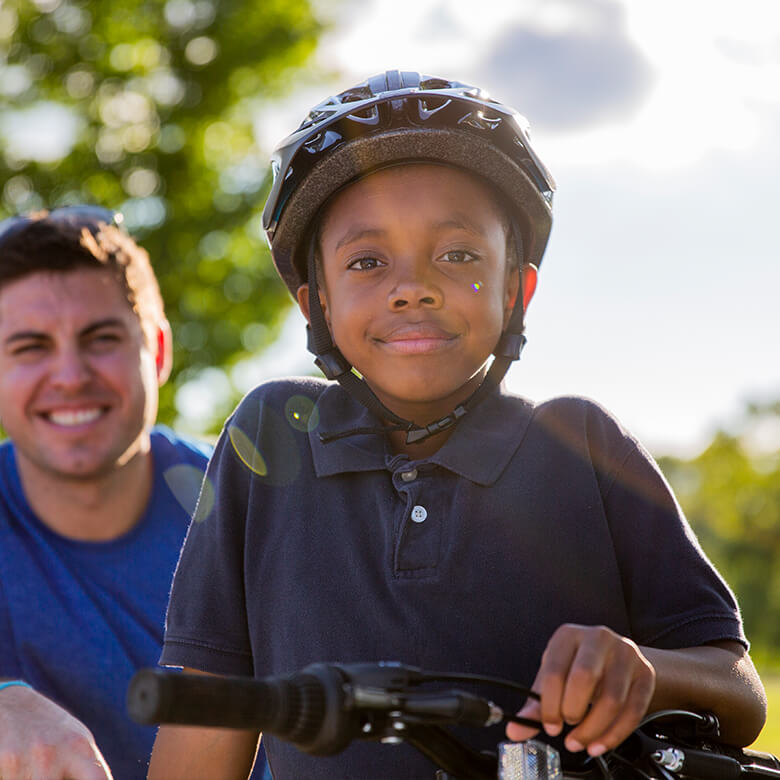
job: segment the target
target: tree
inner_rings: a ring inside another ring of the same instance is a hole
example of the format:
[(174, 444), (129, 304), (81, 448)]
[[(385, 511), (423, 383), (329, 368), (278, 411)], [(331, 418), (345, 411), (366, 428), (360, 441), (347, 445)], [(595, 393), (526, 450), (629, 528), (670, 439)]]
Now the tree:
[(780, 638), (780, 445), (780, 402), (748, 405), (743, 423), (736, 432), (719, 431), (705, 450), (693, 459), (660, 458), (659, 463), (672, 484), (692, 526), (708, 554), (737, 594), (748, 634), (758, 655), (776, 662)]
[[(175, 335), (175, 375), (161, 395), (161, 421), (173, 421), (175, 388), (207, 367), (228, 367), (269, 340), (288, 302), (288, 293), (274, 273), (260, 225), (260, 213), (269, 182), (266, 151), (256, 149), (252, 123), (265, 101), (281, 95), (313, 50), (322, 27), (307, 0), (122, 0), (0, 0), (0, 215), (85, 201), (121, 209), (129, 228), (152, 255)], [(220, 424), (226, 410), (215, 408), (211, 426)]]

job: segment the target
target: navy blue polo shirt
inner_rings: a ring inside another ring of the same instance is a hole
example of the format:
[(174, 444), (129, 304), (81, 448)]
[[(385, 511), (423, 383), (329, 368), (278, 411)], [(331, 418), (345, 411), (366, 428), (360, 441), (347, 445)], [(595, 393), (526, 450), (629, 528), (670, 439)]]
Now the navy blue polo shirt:
[[(734, 597), (703, 554), (657, 466), (643, 448), (601, 407), (581, 398), (561, 398), (537, 405), (498, 390), (465, 417), (438, 453), (419, 461), (391, 452), (382, 433), (359, 434), (323, 443), (319, 434), (378, 425), (369, 413), (336, 385), (315, 379), (278, 380), (258, 387), (242, 401), (220, 437), (174, 581), (162, 663), (228, 674), (263, 676), (295, 671), (312, 662), (396, 660), (433, 670), (477, 672), (532, 683), (548, 638), (561, 623), (603, 624), (643, 645), (672, 649), (726, 639), (745, 642)], [(410, 747), (357, 742), (336, 757), (311, 757), (268, 735), (263, 739), (275, 778), (431, 778), (434, 767)], [(494, 748), (503, 731), (474, 731), (473, 745)]]

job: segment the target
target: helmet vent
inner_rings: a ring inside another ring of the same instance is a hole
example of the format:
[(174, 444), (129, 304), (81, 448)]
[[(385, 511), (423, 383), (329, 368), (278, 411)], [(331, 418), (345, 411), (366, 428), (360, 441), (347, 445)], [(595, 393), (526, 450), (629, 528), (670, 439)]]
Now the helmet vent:
[(458, 124), (466, 124), (478, 129), (491, 131), (496, 129), (502, 124), (502, 117), (492, 117), (486, 116), (482, 110), (477, 110), (466, 115), (459, 120)]
[(298, 129), (299, 131), (307, 127), (317, 123), (333, 115), (338, 109), (340, 105), (332, 97), (327, 101), (322, 103), (311, 110), (304, 121)]
[(341, 103), (354, 102), (372, 98), (374, 95), (371, 89), (368, 85), (359, 85), (340, 94)]
[(432, 116), (452, 103), (451, 99), (447, 97), (427, 96), (417, 101), (420, 118), (426, 119)]
[(363, 124), (378, 124), (380, 119), (378, 106), (374, 104), (365, 107), (349, 114), (348, 118)]
[(444, 79), (434, 77), (423, 80), (420, 82), (419, 87), (421, 90), (425, 90), (448, 89), (454, 87), (453, 83)]
[(313, 154), (321, 152), (338, 142), (342, 137), (339, 133), (328, 130), (319, 133), (304, 144), (303, 148)]

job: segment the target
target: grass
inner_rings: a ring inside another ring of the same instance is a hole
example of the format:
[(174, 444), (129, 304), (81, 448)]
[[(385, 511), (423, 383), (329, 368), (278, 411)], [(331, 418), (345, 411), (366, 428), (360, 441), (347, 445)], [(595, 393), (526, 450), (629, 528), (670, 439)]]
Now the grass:
[(772, 753), (780, 758), (780, 674), (776, 673), (772, 675), (763, 675), (762, 679), (765, 687), (768, 699), (768, 716), (767, 723), (756, 741), (751, 747), (757, 750)]

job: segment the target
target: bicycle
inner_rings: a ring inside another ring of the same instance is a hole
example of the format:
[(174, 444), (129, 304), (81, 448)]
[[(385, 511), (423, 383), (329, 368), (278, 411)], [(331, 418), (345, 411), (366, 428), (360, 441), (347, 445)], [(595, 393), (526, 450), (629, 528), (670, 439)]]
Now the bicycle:
[(579, 759), (574, 765), (562, 766), (558, 751), (540, 739), (522, 743), (501, 743), (493, 753), (477, 752), (445, 727), (455, 724), (480, 728), (511, 721), (541, 729), (539, 722), (515, 716), (491, 700), (462, 689), (439, 689), (441, 683), (478, 684), (507, 688), (527, 697), (536, 693), (505, 679), (472, 674), (426, 672), (416, 667), (390, 662), (345, 664), (313, 664), (293, 674), (258, 679), (193, 675), (158, 669), (143, 669), (135, 675), (128, 688), (128, 712), (140, 724), (176, 724), (259, 730), (276, 736), (315, 756), (338, 753), (356, 739), (410, 744), (437, 765), (436, 780), (566, 780), (724, 780), (780, 778), (780, 760), (771, 754), (728, 746), (719, 740), (719, 724), (714, 715), (667, 709), (647, 716), (634, 733), (617, 748), (600, 757)]

